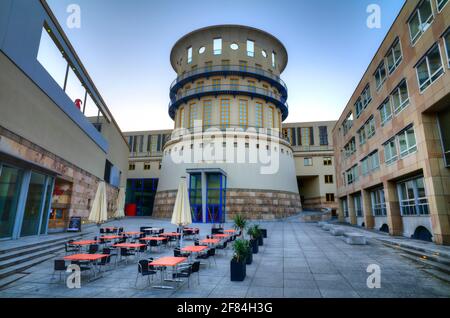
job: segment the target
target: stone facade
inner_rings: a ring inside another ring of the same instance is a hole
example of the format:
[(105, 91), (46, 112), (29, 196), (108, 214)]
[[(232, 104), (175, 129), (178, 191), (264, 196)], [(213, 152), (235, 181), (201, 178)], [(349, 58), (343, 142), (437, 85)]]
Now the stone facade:
[[(246, 189), (227, 189), (226, 204), (226, 215), (229, 220), (236, 214), (240, 214), (250, 219), (275, 219), (294, 215), (302, 210), (299, 194), (289, 192)], [(169, 218), (172, 214), (173, 207), (175, 202), (177, 191), (162, 191), (157, 193), (155, 200), (154, 207), (153, 216), (161, 218)]]
[[(23, 160), (36, 164), (36, 165), (58, 173), (57, 179), (61, 178), (72, 185), (70, 190), (71, 196), (69, 208), (69, 216), (78, 216), (82, 217), (83, 223), (90, 223), (87, 219), (89, 215), (91, 206), (95, 196), (97, 187), (100, 179), (93, 175), (46, 150), (39, 146), (23, 138), (0, 126), (0, 140), (3, 146), (6, 146), (15, 155)], [(118, 189), (106, 184), (107, 191), (108, 213), (108, 218), (112, 218), (115, 210), (118, 193)]]

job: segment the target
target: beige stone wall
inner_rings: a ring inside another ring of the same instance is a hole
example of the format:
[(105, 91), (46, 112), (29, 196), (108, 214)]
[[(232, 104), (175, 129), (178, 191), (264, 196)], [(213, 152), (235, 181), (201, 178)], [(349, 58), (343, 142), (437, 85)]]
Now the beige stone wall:
[[(299, 194), (295, 193), (275, 191), (244, 189), (227, 189), (226, 206), (226, 215), (228, 219), (232, 219), (234, 215), (239, 214), (251, 219), (273, 219), (291, 216), (302, 211)], [(153, 215), (155, 217), (168, 218), (171, 216), (176, 197), (176, 191), (162, 191), (157, 193), (155, 200)]]
[[(450, 244), (450, 188), (446, 185), (450, 184), (450, 169), (445, 168), (437, 124), (438, 112), (450, 106), (450, 76), (448, 60), (441, 36), (450, 25), (450, 6), (446, 5), (440, 13), (436, 11), (436, 2), (432, 1), (434, 17), (432, 24), (421, 36), (414, 45), (411, 45), (407, 21), (420, 1), (414, 0), (406, 3), (367, 69), (336, 125), (333, 132), (335, 150), (338, 197), (352, 202), (353, 194), (361, 192), (366, 199), (364, 212), (366, 219), (372, 219), (369, 196), (367, 192), (375, 187), (383, 187), (385, 191), (388, 223), (391, 235), (403, 235), (406, 226), (414, 216), (401, 216), (396, 183), (400, 180), (417, 175), (423, 175), (430, 212), (433, 238), (437, 244)], [(417, 147), (417, 151), (391, 164), (385, 164), (383, 143), (392, 138), (409, 124), (413, 124)], [(439, 44), (444, 73), (424, 91), (420, 93), (415, 66), (426, 53), (435, 43)], [(383, 126), (378, 108), (404, 78), (408, 86), (409, 105)], [(395, 71), (387, 77), (383, 85), (377, 90), (373, 75), (397, 36), (400, 41), (403, 59)], [(344, 184), (343, 173), (356, 164), (360, 165), (360, 161), (374, 150), (378, 150), (380, 159), (380, 169), (366, 176), (360, 176), (359, 181), (349, 185)], [(377, 133), (363, 145), (359, 144), (357, 131), (373, 114)], [(368, 82), (370, 84), (372, 100), (360, 116), (356, 119), (355, 102)], [(356, 152), (348, 158), (344, 158), (343, 149), (352, 137), (356, 137)], [(344, 135), (342, 125), (351, 110), (354, 115), (353, 127)], [(369, 228), (373, 222), (365, 222)], [(351, 215), (352, 224), (356, 218)]]
[[(19, 156), (24, 160), (30, 162), (59, 174), (58, 178), (62, 178), (72, 184), (70, 205), (69, 210), (69, 216), (78, 216), (82, 217), (84, 223), (88, 223), (87, 219), (89, 215), (90, 211), (100, 179), (88, 172), (49, 152), (25, 139), (0, 126), (0, 149), (8, 149), (11, 155)], [(108, 218), (112, 218), (115, 211), (118, 193), (118, 189), (107, 184)]]

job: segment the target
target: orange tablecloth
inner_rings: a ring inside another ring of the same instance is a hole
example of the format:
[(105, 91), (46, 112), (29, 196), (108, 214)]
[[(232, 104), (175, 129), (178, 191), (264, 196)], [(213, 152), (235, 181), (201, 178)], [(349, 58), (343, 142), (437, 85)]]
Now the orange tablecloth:
[(93, 261), (101, 259), (110, 256), (106, 254), (74, 254), (72, 255), (66, 256), (63, 258), (64, 260), (79, 261)]
[(78, 241), (75, 241), (69, 244), (72, 245), (88, 245), (95, 244), (98, 242), (94, 240), (82, 240)]
[(188, 246), (183, 248), (182, 247), (181, 251), (186, 252), (192, 252), (197, 253), (203, 251), (208, 248), (205, 246)]
[(200, 241), (201, 243), (210, 244), (216, 244), (220, 242), (220, 240), (218, 239), (205, 239)]
[(115, 247), (132, 248), (139, 248), (147, 245), (144, 244), (136, 243), (122, 243), (113, 245)]
[(149, 263), (150, 266), (175, 266), (186, 261), (188, 259), (185, 257), (163, 257)]
[(236, 233), (237, 231), (232, 229), (228, 229), (223, 231), (226, 233)]
[(122, 234), (129, 235), (139, 235), (143, 233), (141, 232), (132, 231), (130, 232), (125, 232)]
[(105, 235), (107, 236), (102, 236), (99, 238), (106, 240), (110, 240), (122, 238), (122, 236), (116, 235)]
[(226, 238), (230, 236), (229, 234), (214, 234), (213, 237), (224, 238)]
[(146, 238), (141, 238), (138, 240), (147, 241), (162, 241), (166, 239), (167, 238), (161, 237), (144, 237)]
[(160, 236), (181, 236), (181, 234), (179, 233), (173, 232), (169, 232), (167, 233), (161, 233)]

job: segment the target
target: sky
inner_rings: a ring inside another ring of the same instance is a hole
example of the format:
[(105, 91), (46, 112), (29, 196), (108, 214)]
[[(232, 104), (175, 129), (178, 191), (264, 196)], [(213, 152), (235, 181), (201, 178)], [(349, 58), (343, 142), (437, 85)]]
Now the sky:
[[(337, 120), (350, 98), (386, 34), (406, 0), (189, 0), (46, 0), (51, 8), (78, 54), (122, 131), (173, 129), (173, 120), (168, 116), (169, 93), (170, 84), (177, 77), (169, 62), (171, 48), (180, 37), (196, 29), (211, 25), (224, 24), (242, 24), (265, 30), (279, 39), (287, 48), (289, 60), (286, 70), (280, 75), (288, 87), (289, 115), (285, 122), (302, 122), (328, 120)], [(381, 28), (369, 28), (366, 23), (369, 16), (367, 6), (377, 4), (381, 9)], [(66, 19), (71, 15), (67, 11), (69, 4), (78, 4), (81, 10), (81, 28), (70, 28)]]

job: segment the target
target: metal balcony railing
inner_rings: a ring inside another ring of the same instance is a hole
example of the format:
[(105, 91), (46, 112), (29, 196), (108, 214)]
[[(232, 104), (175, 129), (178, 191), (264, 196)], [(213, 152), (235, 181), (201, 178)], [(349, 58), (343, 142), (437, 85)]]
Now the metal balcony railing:
[(281, 94), (277, 94), (269, 90), (252, 86), (248, 86), (229, 84), (218, 84), (214, 85), (202, 86), (187, 90), (176, 95), (169, 104), (169, 113), (173, 120), (175, 115), (175, 111), (177, 107), (191, 99), (211, 95), (221, 95), (225, 94), (234, 95), (247, 95), (249, 96), (263, 99), (276, 105), (282, 112), (282, 120), (286, 119), (288, 114), (288, 105), (285, 98)]
[(248, 75), (262, 80), (266, 80), (278, 89), (283, 98), (287, 99), (287, 87), (280, 77), (270, 72), (266, 71), (261, 68), (253, 67), (242, 65), (216, 65), (214, 66), (208, 66), (195, 69), (179, 76), (172, 83), (170, 89), (170, 97), (172, 98), (183, 85), (198, 78), (211, 76), (214, 75)]

